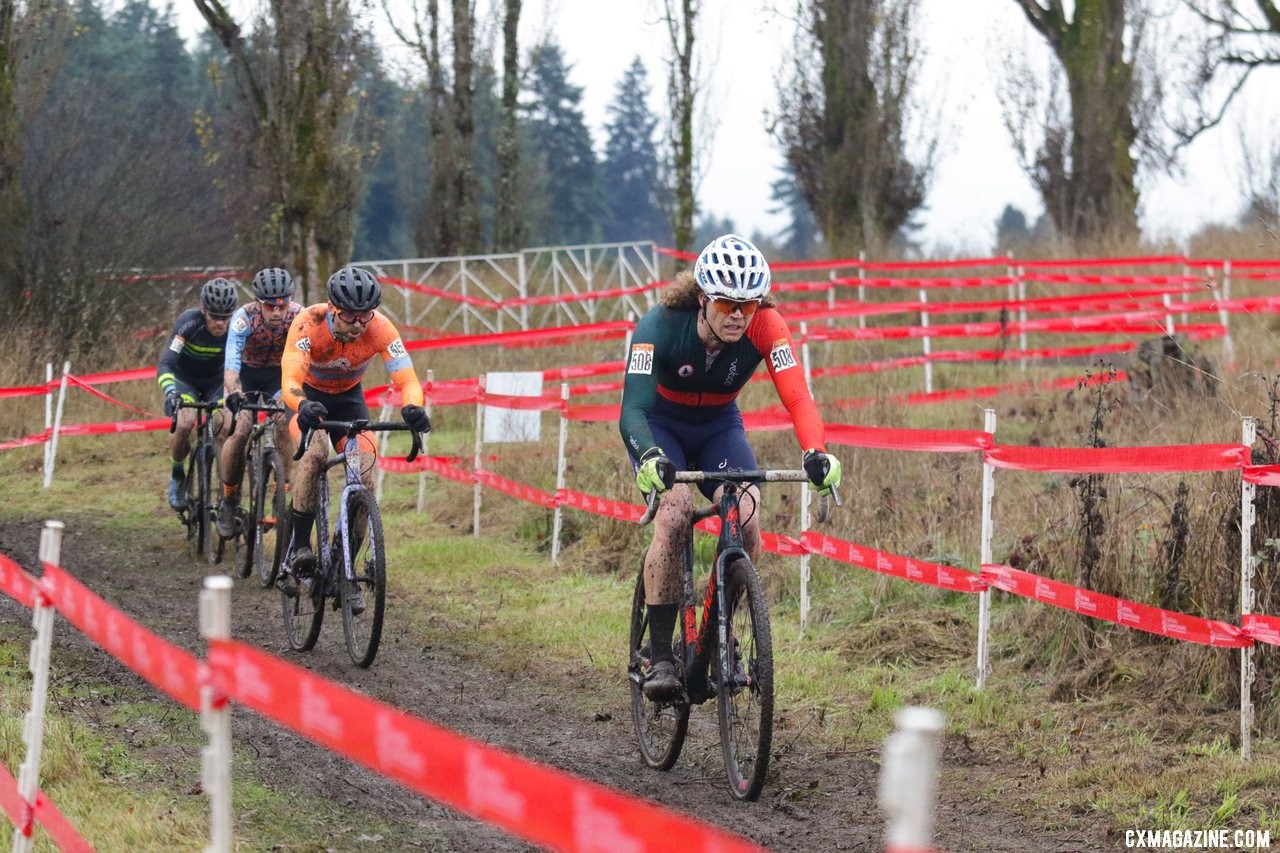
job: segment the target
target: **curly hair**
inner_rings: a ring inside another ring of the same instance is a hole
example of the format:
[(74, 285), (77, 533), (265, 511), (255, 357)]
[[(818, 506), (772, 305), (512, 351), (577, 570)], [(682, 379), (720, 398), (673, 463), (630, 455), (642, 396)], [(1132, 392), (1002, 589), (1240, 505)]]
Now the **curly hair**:
[[(683, 270), (678, 273), (670, 284), (663, 288), (660, 294), (660, 303), (667, 308), (679, 310), (697, 309), (699, 305), (698, 295), (702, 292), (698, 286), (691, 270)], [(778, 303), (774, 296), (770, 293), (762, 302), (762, 307), (771, 308), (776, 308)]]

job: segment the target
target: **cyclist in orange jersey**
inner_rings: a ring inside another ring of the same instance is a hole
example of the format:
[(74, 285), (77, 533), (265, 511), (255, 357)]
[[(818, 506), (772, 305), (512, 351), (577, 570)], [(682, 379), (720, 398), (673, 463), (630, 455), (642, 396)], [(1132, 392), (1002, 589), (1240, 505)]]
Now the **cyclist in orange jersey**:
[[(334, 273), (328, 281), (328, 302), (307, 307), (295, 318), (290, 328), (281, 362), (283, 400), (297, 414), (290, 427), (296, 439), (304, 429), (322, 429), (325, 418), (346, 421), (370, 418), (360, 382), (368, 365), (380, 355), (403, 401), (402, 417), (416, 432), (428, 433), (431, 424), (423, 406), (424, 394), (409, 356), (393, 323), (376, 309), (381, 301), (381, 285), (368, 270), (349, 266)], [(317, 482), (330, 452), (330, 441), (322, 431), (314, 436), (295, 473), (291, 504), (293, 558), (289, 567), (295, 575), (313, 571), (317, 560), (308, 545), (315, 518), (318, 497)], [(365, 486), (372, 488), (373, 464), (361, 468)]]

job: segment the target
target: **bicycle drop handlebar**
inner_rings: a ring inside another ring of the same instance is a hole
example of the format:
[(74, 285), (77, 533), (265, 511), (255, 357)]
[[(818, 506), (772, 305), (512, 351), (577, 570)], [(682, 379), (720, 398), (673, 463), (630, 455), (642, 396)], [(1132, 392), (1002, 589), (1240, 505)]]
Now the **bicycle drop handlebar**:
[[(765, 482), (809, 482), (808, 474), (802, 469), (758, 470), (731, 469), (723, 471), (680, 471), (675, 474), (675, 483), (692, 483), (715, 482), (753, 485)], [(816, 518), (819, 523), (825, 523), (829, 517), (831, 500), (838, 508), (842, 503), (837, 490), (833, 488), (830, 495), (820, 494)], [(638, 522), (641, 527), (651, 522), (659, 506), (661, 494), (655, 490), (646, 495), (647, 510)]]
[[(277, 404), (268, 404), (244, 402), (237, 407), (237, 411), (261, 412), (269, 415), (282, 414), (287, 414), (289, 411), (285, 406)], [(238, 417), (232, 417), (228, 436), (235, 434)]]
[(174, 433), (176, 429), (179, 411), (184, 408), (196, 410), (204, 410), (211, 413), (215, 410), (222, 407), (222, 403), (218, 401), (205, 402), (201, 403), (180, 400), (171, 417), (170, 433)]
[(379, 422), (359, 419), (354, 421), (322, 421), (320, 427), (304, 431), (293, 459), (298, 462), (307, 450), (312, 436), (318, 430), (341, 432), (348, 438), (365, 431), (375, 432), (386, 431), (410, 431), (412, 436), (412, 447), (405, 461), (413, 462), (422, 450), (421, 434), (406, 423), (396, 422)]

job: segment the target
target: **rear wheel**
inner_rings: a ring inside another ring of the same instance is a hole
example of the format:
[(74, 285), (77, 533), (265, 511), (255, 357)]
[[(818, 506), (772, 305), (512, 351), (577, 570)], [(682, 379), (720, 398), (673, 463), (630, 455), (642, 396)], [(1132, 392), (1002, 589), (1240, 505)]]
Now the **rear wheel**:
[[(290, 574), (281, 579), (280, 588), (284, 624), (289, 645), (294, 651), (310, 651), (317, 642), (324, 614), (324, 569), (322, 549), (317, 543), (324, 541), (323, 526), (319, 514), (312, 535), (312, 548), (317, 557), (316, 569), (306, 577), (300, 578)], [(288, 535), (287, 529), (282, 535)]]
[(773, 661), (767, 604), (761, 579), (750, 560), (740, 557), (726, 571), (724, 596), (728, 614), (727, 646), (728, 672), (723, 672), (720, 661), (715, 663), (718, 686), (718, 716), (724, 762), (732, 795), (741, 800), (756, 800), (763, 787), (768, 766), (773, 724)]
[[(628, 675), (633, 720), (643, 759), (648, 766), (668, 771), (675, 763), (681, 751), (688, 728), (690, 706), (684, 702), (663, 702), (650, 700), (644, 695), (642, 686), (651, 666), (650, 649), (644, 587), (644, 573), (642, 568), (637, 579), (631, 612)], [(678, 636), (673, 640), (673, 651), (678, 661), (683, 661), (683, 611), (677, 629)]]
[(358, 666), (368, 667), (377, 655), (385, 612), (386, 574), (383, 534), (379, 508), (373, 494), (364, 490), (351, 493), (347, 504), (348, 534), (347, 543), (351, 550), (351, 569), (353, 578), (347, 579), (340, 565), (335, 573), (340, 579), (339, 587), (345, 640), (351, 658)]
[(287, 540), (284, 521), (287, 513), (287, 502), (284, 462), (279, 452), (273, 449), (262, 457), (263, 463), (253, 495), (254, 503), (251, 536), (246, 535), (246, 540), (252, 539), (253, 558), (260, 584), (266, 589), (276, 581)]

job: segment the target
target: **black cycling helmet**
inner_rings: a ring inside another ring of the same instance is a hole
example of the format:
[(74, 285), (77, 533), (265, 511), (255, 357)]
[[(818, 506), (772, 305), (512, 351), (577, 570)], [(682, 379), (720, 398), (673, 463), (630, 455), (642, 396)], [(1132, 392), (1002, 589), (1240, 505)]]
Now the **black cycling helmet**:
[(280, 268), (267, 268), (259, 271), (254, 275), (252, 284), (255, 297), (260, 300), (291, 298), (294, 292), (294, 283), (291, 275), (287, 270)]
[(364, 312), (378, 307), (381, 301), (381, 286), (372, 273), (360, 267), (344, 267), (333, 274), (328, 281), (329, 302), (338, 310)]
[(222, 277), (216, 277), (206, 282), (203, 286), (201, 292), (201, 304), (205, 311), (214, 316), (225, 317), (230, 316), (237, 309), (238, 297), (235, 286), (230, 280)]

